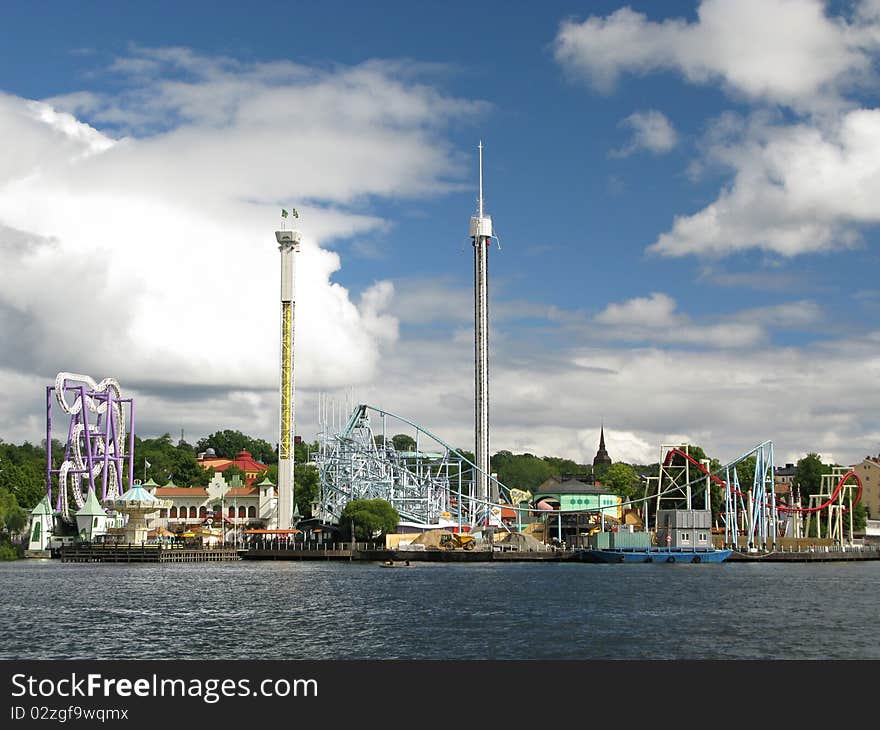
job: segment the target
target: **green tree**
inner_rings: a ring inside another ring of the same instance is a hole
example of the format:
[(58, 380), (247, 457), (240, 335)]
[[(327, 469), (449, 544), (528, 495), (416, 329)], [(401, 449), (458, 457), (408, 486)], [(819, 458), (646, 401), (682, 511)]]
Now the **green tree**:
[(242, 469), (233, 464), (225, 468), (222, 472), (223, 477), (227, 484), (230, 484), (235, 477), (237, 477), (243, 486), (247, 478), (246, 472)]
[(305, 518), (312, 517), (311, 507), (313, 502), (317, 501), (319, 494), (319, 475), (316, 467), (309, 465), (301, 465), (295, 467), (294, 474), (294, 500), (298, 508), (301, 515)]
[(861, 501), (853, 509), (853, 532), (855, 533), (864, 532), (867, 521), (867, 510), (865, 506)]
[(26, 462), (19, 464), (0, 462), (0, 488), (4, 489), (16, 498), (18, 504), (29, 509), (33, 508), (46, 494), (46, 485), (45, 464), (38, 466), (31, 462)]
[(405, 434), (398, 434), (392, 437), (392, 442), (396, 451), (416, 451), (416, 440)]
[(643, 497), (644, 491), (639, 475), (633, 467), (625, 463), (618, 462), (608, 466), (604, 473), (604, 477), (603, 484), (611, 489), (626, 500), (630, 500)]
[(528, 453), (515, 455), (508, 451), (500, 451), (490, 458), (490, 471), (497, 473), (499, 481), (507, 487), (533, 491), (542, 483), (554, 475), (554, 469), (545, 460)]
[(5, 489), (0, 489), (0, 532), (10, 535), (19, 533), (27, 525), (29, 520), (27, 512), (18, 503), (14, 495)]
[[(0, 488), (4, 488), (16, 497), (18, 504), (27, 509), (33, 508), (46, 494), (46, 461), (45, 440), (38, 447), (26, 441), (20, 445), (7, 443), (0, 439)], [(60, 465), (63, 455), (63, 448), (57, 440), (52, 441), (53, 464)]]
[[(311, 455), (319, 451), (319, 442), (317, 441), (311, 442), (302, 441), (294, 444), (294, 462), (298, 464), (301, 463), (306, 463), (310, 461)], [(272, 464), (268, 461), (263, 463)]]
[(170, 478), (179, 486), (190, 486), (194, 484), (201, 484), (204, 479), (204, 471), (197, 461), (195, 454), (187, 444), (175, 445), (169, 433), (152, 439), (141, 439), (135, 435), (134, 462), (135, 478), (151, 478), (159, 484), (166, 484)]
[(342, 525), (353, 525), (355, 538), (363, 540), (373, 540), (385, 533), (393, 532), (400, 520), (399, 514), (389, 502), (379, 499), (368, 500), (361, 499), (352, 501), (345, 505), (341, 518)]
[(795, 487), (800, 490), (802, 500), (805, 505), (809, 503), (809, 496), (820, 491), (823, 475), (832, 472), (830, 468), (823, 463), (819, 454), (811, 452), (797, 462), (795, 473), (792, 482)]
[(203, 452), (212, 447), (218, 457), (233, 459), (239, 451), (248, 451), (257, 460), (267, 464), (277, 463), (277, 452), (269, 443), (262, 439), (250, 437), (238, 430), (226, 429), (212, 434), (199, 440), (196, 445), (197, 452)]
[(570, 459), (566, 459), (557, 457), (545, 456), (541, 458), (550, 466), (552, 472), (552, 476), (559, 477), (563, 475), (573, 475), (575, 474), (588, 476), (592, 475), (592, 465), (579, 464)]
[(6, 489), (0, 488), (0, 561), (13, 560), (20, 557), (18, 549), (12, 544), (13, 538), (18, 536), (28, 523), (28, 514), (18, 503), (14, 495)]

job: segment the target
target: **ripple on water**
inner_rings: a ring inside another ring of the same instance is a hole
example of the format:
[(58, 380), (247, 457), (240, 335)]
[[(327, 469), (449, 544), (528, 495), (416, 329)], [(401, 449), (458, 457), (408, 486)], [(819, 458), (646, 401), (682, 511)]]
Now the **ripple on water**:
[(371, 658), (792, 659), (880, 659), (880, 648), (873, 639), (877, 617), (876, 598), (880, 589), (880, 562), (834, 565), (729, 564), (718, 566), (617, 566), (546, 564), (465, 565), (416, 563), (406, 570), (383, 570), (379, 564), (290, 562), (151, 565), (61, 564), (55, 561), (21, 561), (0, 564), (3, 609), (0, 613), (0, 658), (191, 658), (364, 659)]

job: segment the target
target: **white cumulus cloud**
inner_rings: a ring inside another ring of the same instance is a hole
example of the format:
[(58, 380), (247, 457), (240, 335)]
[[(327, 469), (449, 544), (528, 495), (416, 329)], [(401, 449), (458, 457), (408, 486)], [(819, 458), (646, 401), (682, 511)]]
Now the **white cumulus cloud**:
[[(124, 90), (112, 96), (87, 90), (40, 102), (0, 93), (0, 137), (12, 141), (0, 156), (0, 268), (6, 275), (0, 293), (0, 387), (5, 391), (26, 377), (50, 378), (61, 369), (85, 372), (97, 378), (113, 375), (142, 395), (142, 423), (159, 423), (156, 410), (181, 411), (175, 406), (199, 390), (213, 388), (211, 401), (239, 409), (222, 420), (242, 427), (241, 413), (255, 414), (271, 428), (276, 407), (279, 255), (273, 234), (281, 207), (297, 207), (305, 240), (297, 260), (297, 383), (313, 390), (362, 383), (375, 377), (383, 349), (396, 341), (398, 321), (388, 309), (394, 291), (390, 281), (377, 281), (357, 298), (333, 279), (341, 266), (340, 255), (321, 246), (328, 241), (381, 229), (390, 224), (371, 213), (370, 200), (439, 194), (458, 184), (459, 161), (444, 136), (447, 121), (481, 114), (484, 104), (449, 97), (418, 81), (414, 72), (400, 64), (376, 62), (324, 71), (284, 62), (245, 64), (229, 59), (205, 58), (185, 49), (136, 49), (115, 65)], [(216, 425), (204, 400), (179, 422), (202, 433)], [(22, 437), (21, 423), (4, 437)]]
[(661, 154), (672, 150), (678, 143), (678, 136), (670, 120), (661, 112), (657, 110), (649, 110), (642, 112), (635, 112), (621, 121), (621, 126), (628, 128), (632, 133), (631, 140), (622, 148), (612, 153), (616, 156), (626, 157), (640, 150), (646, 150), (655, 154)]
[(583, 21), (569, 20), (562, 23), (555, 41), (555, 58), (571, 73), (584, 78), (600, 89), (611, 90), (623, 73), (645, 74), (662, 70), (675, 70), (692, 83), (721, 83), (732, 92), (751, 99), (797, 106), (826, 106), (836, 98), (835, 86), (843, 81), (848, 84), (868, 76), (871, 66), (870, 52), (877, 47), (876, 17), (868, 13), (859, 14), (851, 21), (826, 14), (826, 4), (818, 0), (704, 0), (699, 4), (695, 23), (678, 17), (656, 22), (626, 6), (605, 17), (592, 16)]

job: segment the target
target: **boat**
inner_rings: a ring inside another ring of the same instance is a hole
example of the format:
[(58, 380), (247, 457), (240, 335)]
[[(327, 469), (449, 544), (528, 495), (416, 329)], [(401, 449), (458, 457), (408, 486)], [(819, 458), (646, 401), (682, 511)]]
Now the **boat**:
[(639, 531), (621, 526), (611, 531), (597, 532), (589, 536), (589, 547), (577, 551), (577, 559), (583, 562), (606, 563), (722, 563), (732, 554), (732, 550), (714, 547), (711, 538), (711, 514), (708, 510), (682, 509), (658, 510), (657, 517), (657, 527), (655, 532)]
[(703, 548), (677, 548), (649, 547), (644, 549), (634, 548), (585, 549), (578, 551), (577, 557), (581, 562), (604, 563), (718, 563), (725, 562), (733, 551), (729, 549)]

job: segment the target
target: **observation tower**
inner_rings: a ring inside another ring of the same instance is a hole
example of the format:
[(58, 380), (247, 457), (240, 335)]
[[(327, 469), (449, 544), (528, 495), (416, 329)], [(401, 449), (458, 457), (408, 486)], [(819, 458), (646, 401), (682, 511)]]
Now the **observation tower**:
[(294, 441), (294, 358), (295, 272), (295, 254), (300, 250), (301, 234), (295, 230), (285, 230), (282, 222), (282, 229), (274, 232), (281, 256), (281, 288), (280, 292), (281, 314), (281, 331), (280, 396), (277, 529), (291, 529), (293, 514), (294, 460), (293, 447)]
[(487, 279), (488, 251), (493, 235), (492, 218), (484, 213), (482, 163), (482, 142), (478, 144), (479, 156), (479, 194), (477, 215), (470, 217), (470, 235), (474, 249), (475, 328), (475, 461), (478, 469), (475, 475), (477, 500), (498, 502), (497, 486), (493, 486), (490, 493), (489, 471), (490, 467), (489, 450), (489, 404), (488, 381), (488, 286)]

